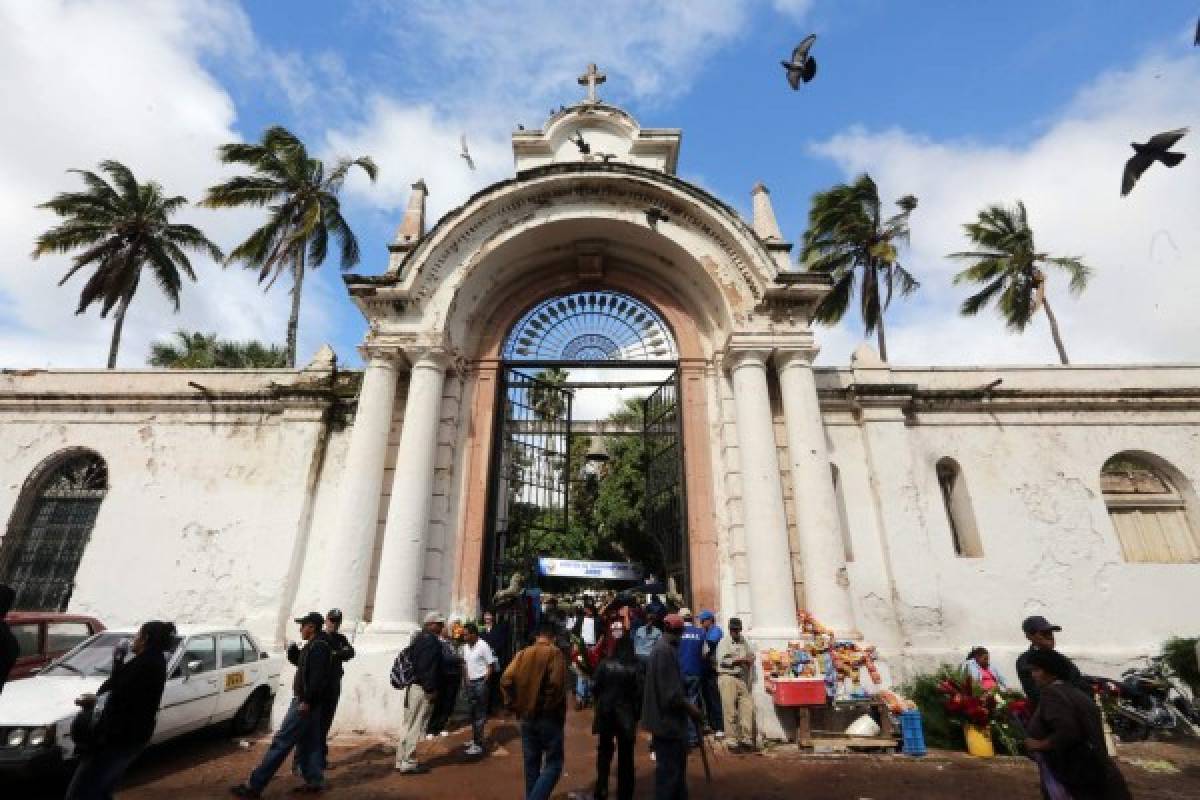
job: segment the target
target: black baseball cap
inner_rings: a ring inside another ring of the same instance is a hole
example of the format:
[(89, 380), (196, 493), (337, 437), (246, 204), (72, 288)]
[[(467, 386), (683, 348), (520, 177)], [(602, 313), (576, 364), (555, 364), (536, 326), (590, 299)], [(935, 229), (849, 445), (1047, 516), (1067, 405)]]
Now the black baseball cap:
[(729, 618), (728, 627), (732, 630), (736, 630), (740, 631), (742, 628), (742, 623), (741, 619), (736, 617)]
[(1057, 632), (1063, 629), (1059, 626), (1051, 624), (1045, 617), (1038, 615), (1026, 617), (1022, 624), (1022, 630), (1027, 635), (1035, 633), (1048, 631)]
[(326, 616), (327, 619), (336, 623), (340, 623), (343, 618), (343, 614), (341, 610), (337, 608), (334, 608), (329, 610)]
[(324, 625), (324, 617), (318, 612), (312, 611), (301, 617), (294, 620), (301, 625), (310, 624), (319, 628)]

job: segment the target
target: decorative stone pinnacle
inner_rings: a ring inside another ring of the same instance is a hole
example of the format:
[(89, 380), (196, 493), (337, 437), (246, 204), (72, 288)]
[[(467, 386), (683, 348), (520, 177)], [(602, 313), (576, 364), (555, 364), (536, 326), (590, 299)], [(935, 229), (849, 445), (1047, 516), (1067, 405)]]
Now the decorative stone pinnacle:
[(582, 75), (578, 77), (577, 82), (581, 85), (587, 86), (588, 95), (585, 102), (593, 105), (598, 103), (599, 101), (596, 95), (596, 89), (598, 85), (603, 84), (606, 80), (606, 75), (598, 70), (597, 65), (593, 63), (588, 65), (586, 72)]
[(403, 218), (398, 228), (392, 244), (393, 248), (412, 248), (425, 234), (425, 201), (428, 194), (428, 189), (423, 179), (418, 179), (412, 186), (412, 192)]
[(783, 237), (775, 216), (768, 189), (761, 181), (752, 188), (753, 210), (752, 227), (757, 235), (765, 241), (783, 242)]

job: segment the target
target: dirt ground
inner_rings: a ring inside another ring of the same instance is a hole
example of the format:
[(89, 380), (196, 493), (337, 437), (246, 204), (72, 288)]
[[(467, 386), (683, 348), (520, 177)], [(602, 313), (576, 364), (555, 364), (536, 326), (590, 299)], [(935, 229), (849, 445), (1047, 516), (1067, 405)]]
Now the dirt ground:
[[(1016, 758), (975, 759), (960, 753), (934, 752), (920, 760), (901, 755), (803, 756), (790, 746), (774, 747), (760, 755), (730, 755), (717, 744), (708, 751), (713, 782), (706, 782), (701, 762), (694, 750), (688, 764), (691, 797), (701, 800), (765, 800), (802, 797), (806, 800), (952, 800), (1039, 800), (1035, 770), (1027, 760)], [(490, 723), (488, 755), (472, 760), (461, 753), (469, 732), (462, 728), (447, 738), (424, 743), (417, 754), (433, 771), (420, 777), (395, 774), (391, 747), (376, 740), (335, 738), (331, 752), (330, 791), (322, 797), (355, 800), (382, 798), (510, 800), (522, 797), (520, 742), (515, 722), (505, 719)], [(228, 797), (228, 788), (244, 779), (265, 751), (270, 737), (251, 738), (248, 749), (219, 732), (209, 730), (150, 750), (130, 771), (118, 796), (124, 800), (193, 800)], [(1198, 744), (1147, 743), (1122, 747), (1120, 765), (1137, 799), (1200, 798), (1200, 748)], [(590, 733), (590, 712), (569, 714), (566, 748), (566, 770), (556, 789), (555, 798), (588, 797), (594, 777), (594, 740)], [(38, 782), (0, 791), (4, 800), (48, 800), (62, 798), (62, 786), (54, 782)], [(653, 797), (653, 766), (643, 745), (637, 752), (637, 799)], [(263, 796), (284, 799), (301, 782), (283, 769)], [(615, 793), (615, 769), (609, 793)]]

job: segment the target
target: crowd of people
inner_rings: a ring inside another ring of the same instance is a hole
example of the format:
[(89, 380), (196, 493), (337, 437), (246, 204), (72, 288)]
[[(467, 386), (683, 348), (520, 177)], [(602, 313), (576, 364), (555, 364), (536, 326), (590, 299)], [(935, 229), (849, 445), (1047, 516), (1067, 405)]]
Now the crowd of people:
[(393, 671), (394, 684), (404, 688), (404, 715), (396, 755), (395, 769), (405, 775), (428, 771), (416, 757), (421, 738), (449, 735), (440, 709), (452, 709), (459, 686), (466, 688), (472, 732), (466, 755), (485, 755), (485, 721), (498, 705), (519, 719), (527, 799), (550, 797), (563, 769), (565, 720), (569, 702), (578, 710), (592, 709), (596, 749), (595, 799), (607, 799), (614, 756), (616, 761), (616, 798), (632, 798), (639, 728), (649, 734), (648, 755), (655, 763), (656, 798), (685, 798), (687, 750), (701, 745), (704, 735), (724, 739), (733, 753), (757, 750), (751, 684), (756, 655), (737, 618), (730, 618), (728, 635), (716, 623), (716, 614), (706, 609), (696, 616), (652, 593), (644, 599), (630, 592), (562, 604), (553, 595), (537, 596), (537, 603), (484, 614), (482, 629), (431, 612)]
[[(686, 765), (689, 750), (710, 734), (734, 753), (757, 750), (752, 686), (757, 654), (735, 616), (723, 632), (711, 610), (693, 614), (652, 594), (645, 601), (627, 592), (564, 608), (550, 595), (518, 614), (486, 612), (479, 627), (430, 612), (393, 669), (392, 685), (403, 690), (403, 717), (394, 766), (403, 775), (428, 771), (416, 758), (421, 740), (446, 735), (459, 691), (464, 690), (471, 728), (466, 756), (486, 756), (486, 720), (501, 707), (519, 719), (526, 800), (549, 798), (563, 771), (565, 722), (570, 695), (577, 710), (592, 708), (592, 731), (596, 738), (594, 799), (609, 798), (610, 771), (616, 758), (616, 798), (632, 799), (639, 728), (649, 735), (649, 758), (655, 761), (655, 797), (664, 800), (687, 798)], [(1041, 616), (1030, 616), (1021, 625), (1030, 647), (1016, 661), (1017, 676), (1032, 711), (1025, 720), (1027, 753), (1038, 763), (1044, 796), (1124, 800), (1131, 797), (1123, 777), (1107, 751), (1102, 720), (1089, 683), (1075, 664), (1056, 650), (1057, 627)], [(133, 642), (117, 647), (111, 674), (95, 694), (107, 696), (102, 712), (95, 713), (96, 695), (82, 695), (71, 733), (82, 758), (65, 796), (71, 800), (108, 797), (152, 737), (166, 679), (166, 658), (177, 639), (172, 623), (154, 620), (143, 624)], [(326, 616), (313, 611), (296, 620), (302, 643), (289, 645), (286, 657), (296, 667), (288, 709), (259, 765), (231, 793), (243, 798), (257, 798), (291, 753), (294, 773), (304, 779), (298, 793), (323, 792), (328, 761), (327, 739), (340, 696), (344, 664), (355, 657), (354, 647), (339, 630), (343, 614), (334, 608)], [(984, 646), (970, 650), (962, 669), (985, 691), (1010, 688)], [(17, 654), (16, 643), (0, 615), (0, 691)], [(0, 585), (0, 613), (11, 605), (13, 590)]]

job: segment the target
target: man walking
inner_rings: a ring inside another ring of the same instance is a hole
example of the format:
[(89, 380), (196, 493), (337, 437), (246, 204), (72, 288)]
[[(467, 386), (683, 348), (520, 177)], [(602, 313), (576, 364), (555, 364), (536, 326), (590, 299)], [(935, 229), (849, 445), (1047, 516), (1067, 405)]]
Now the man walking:
[[(705, 644), (705, 634), (703, 629), (694, 625), (691, 610), (685, 607), (680, 609), (679, 614), (684, 623), (678, 650), (679, 665), (683, 678), (686, 697), (689, 703), (700, 709), (702, 702), (703, 666), (703, 655)], [(688, 720), (688, 746), (694, 747), (700, 744), (702, 722)]]
[(414, 637), (408, 648), (409, 657), (414, 671), (414, 682), (404, 689), (405, 695), (404, 706), (405, 712), (397, 746), (395, 769), (402, 774), (413, 774), (424, 773), (429, 770), (415, 760), (415, 750), (428, 724), (442, 676), (442, 647), (439, 638), (445, 624), (445, 617), (437, 612), (431, 612), (425, 616), (423, 628)]
[(320, 613), (315, 611), (295, 620), (300, 626), (300, 635), (304, 642), (304, 647), (289, 647), (288, 656), (296, 668), (293, 684), (293, 697), (283, 720), (260, 764), (253, 771), (246, 782), (230, 789), (234, 796), (246, 798), (262, 797), (262, 792), (294, 747), (305, 784), (300, 791), (316, 793), (325, 789), (320, 740), (323, 703), (327, 701), (333, 670), (331, 649), (327, 638), (321, 633), (324, 619)]
[[(335, 607), (329, 611), (325, 618), (324, 635), (329, 644), (332, 656), (330, 681), (326, 699), (321, 706), (321, 743), (320, 750), (322, 770), (328, 770), (328, 737), (339, 701), (344, 670), (343, 664), (355, 657), (355, 650), (346, 637), (339, 632), (343, 617), (342, 612)], [(294, 757), (293, 773), (302, 777), (299, 751)], [(298, 654), (292, 651), (299, 649), (293, 642), (288, 649), (288, 658), (294, 665)]]
[(723, 719), (723, 705), (719, 691), (716, 667), (716, 651), (724, 635), (722, 629), (716, 624), (714, 611), (702, 610), (697, 619), (705, 634), (704, 666), (703, 670), (702, 693), (708, 724), (717, 739), (724, 737)]
[(465, 750), (470, 757), (484, 754), (484, 734), (487, 715), (490, 685), (496, 662), (496, 658), (489, 644), (481, 638), (477, 627), (473, 622), (465, 625), (464, 643), (462, 647), (462, 659), (465, 666), (466, 694), (469, 706), (472, 729), (472, 740)]
[(663, 634), (653, 647), (647, 665), (641, 723), (652, 735), (652, 743), (656, 759), (655, 800), (684, 800), (688, 797), (686, 775), (688, 719), (698, 722), (702, 719), (701, 712), (687, 700), (678, 658), (679, 644), (684, 625), (682, 618), (676, 614), (669, 614), (665, 617)]
[(544, 621), (538, 626), (534, 643), (518, 652), (502, 676), (501, 689), (506, 707), (519, 717), (524, 761), (525, 800), (548, 800), (562, 772), (564, 727), (566, 710), (566, 660), (554, 641), (558, 630), (553, 622)]
[(716, 652), (716, 667), (718, 675), (718, 683), (724, 715), (724, 726), (731, 751), (755, 751), (754, 724), (754, 703), (750, 688), (750, 684), (755, 661), (755, 647), (743, 637), (741, 620), (737, 617), (729, 619), (729, 636), (722, 639)]
[[(1053, 625), (1044, 616), (1037, 615), (1026, 618), (1022, 624), (1022, 629), (1030, 644), (1030, 648), (1018, 657), (1016, 663), (1017, 674), (1023, 689), (1032, 706), (1036, 708), (1042, 692), (1032, 677), (1029, 658), (1032, 653), (1039, 650), (1054, 650), (1056, 641), (1054, 633), (1062, 630), (1061, 626)], [(1089, 683), (1083, 679), (1080, 671), (1073, 661), (1066, 659), (1070, 666), (1070, 672), (1065, 680), (1085, 692), (1088, 696), (1092, 696), (1092, 689)]]

